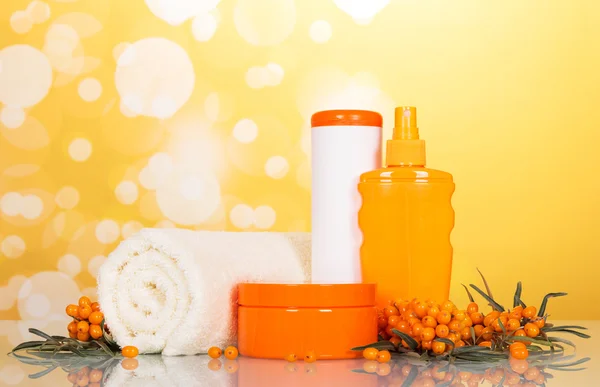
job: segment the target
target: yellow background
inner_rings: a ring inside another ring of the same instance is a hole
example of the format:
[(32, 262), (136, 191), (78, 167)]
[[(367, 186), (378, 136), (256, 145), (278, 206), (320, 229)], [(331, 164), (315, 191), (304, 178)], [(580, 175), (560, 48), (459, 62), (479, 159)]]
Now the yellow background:
[(570, 297), (552, 300), (548, 310), (555, 319), (600, 319), (600, 293), (595, 289), (600, 273), (600, 108), (600, 4), (596, 1), (492, 1), (208, 0), (58, 0), (36, 1), (4, 0), (0, 12), (0, 319), (61, 317), (65, 306), (81, 293), (93, 295), (97, 267), (122, 238), (145, 226), (174, 226), (198, 229), (310, 231), (309, 119), (312, 112), (328, 108), (362, 108), (378, 110), (384, 114), (386, 139), (390, 136), (393, 108), (397, 105), (417, 105), (421, 135), (427, 140), (428, 166), (453, 172), (457, 186), (453, 201), (457, 218), (452, 240), (455, 250), (452, 297), (460, 305), (467, 300), (460, 283), (480, 283), (475, 267), (484, 271), (499, 301), (510, 306), (516, 281), (524, 281), (524, 301), (537, 305), (546, 292), (567, 291)]

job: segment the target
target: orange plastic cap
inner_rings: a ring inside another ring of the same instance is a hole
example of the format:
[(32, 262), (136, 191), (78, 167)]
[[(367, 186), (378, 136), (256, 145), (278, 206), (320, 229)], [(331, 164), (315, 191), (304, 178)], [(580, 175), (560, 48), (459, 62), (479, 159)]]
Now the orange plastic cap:
[(327, 110), (318, 112), (312, 115), (311, 122), (312, 127), (335, 126), (365, 126), (382, 127), (383, 121), (381, 114), (373, 111), (363, 110)]
[(420, 139), (417, 123), (416, 107), (403, 106), (395, 108), (395, 126), (393, 132), (393, 138), (387, 141), (387, 145), (386, 162), (387, 166), (425, 166), (426, 159), (425, 150), (425, 141)]

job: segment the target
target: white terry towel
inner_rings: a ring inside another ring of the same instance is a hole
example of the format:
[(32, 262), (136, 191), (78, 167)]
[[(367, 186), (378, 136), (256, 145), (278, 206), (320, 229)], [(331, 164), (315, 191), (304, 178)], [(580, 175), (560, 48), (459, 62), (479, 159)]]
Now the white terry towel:
[(160, 353), (169, 356), (205, 353), (212, 346), (224, 347), (237, 344), (237, 284), (243, 282), (257, 282), (300, 283), (308, 281), (310, 270), (310, 233), (230, 232), (196, 231), (177, 229), (143, 229), (137, 234), (122, 242), (100, 268), (98, 276), (98, 291), (100, 304), (113, 337), (120, 346), (134, 345), (143, 353)]
[(209, 370), (208, 363), (211, 359), (207, 356), (163, 357), (159, 355), (138, 356), (138, 367), (133, 371), (129, 371), (116, 364), (107, 375), (104, 386), (109, 387), (180, 387), (232, 387), (237, 385), (237, 373), (227, 373), (226, 367), (238, 367), (237, 360), (231, 361), (220, 358), (222, 366), (218, 371)]

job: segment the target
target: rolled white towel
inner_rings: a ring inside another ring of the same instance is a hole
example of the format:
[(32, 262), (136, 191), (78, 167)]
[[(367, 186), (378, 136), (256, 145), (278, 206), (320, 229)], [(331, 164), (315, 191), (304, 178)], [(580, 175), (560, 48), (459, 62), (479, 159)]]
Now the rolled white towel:
[(144, 229), (137, 234), (122, 242), (100, 268), (98, 276), (99, 301), (114, 339), (121, 346), (134, 345), (143, 353), (160, 353), (169, 356), (205, 353), (211, 345), (223, 347), (236, 343), (237, 307), (237, 284), (243, 282), (307, 282), (310, 271), (310, 233), (229, 232), (195, 231), (176, 229)]

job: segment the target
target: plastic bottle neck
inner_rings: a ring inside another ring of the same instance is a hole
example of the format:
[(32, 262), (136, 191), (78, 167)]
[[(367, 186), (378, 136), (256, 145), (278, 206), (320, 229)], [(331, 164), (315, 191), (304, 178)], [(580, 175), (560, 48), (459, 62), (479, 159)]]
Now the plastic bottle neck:
[(425, 141), (420, 139), (417, 124), (416, 107), (397, 107), (395, 110), (395, 125), (392, 139), (387, 141), (387, 148), (386, 165), (391, 167), (406, 166), (419, 166), (424, 167), (426, 163)]

